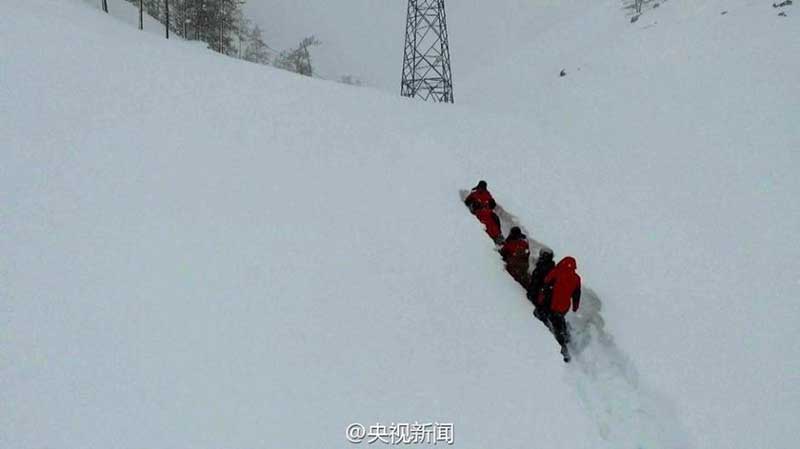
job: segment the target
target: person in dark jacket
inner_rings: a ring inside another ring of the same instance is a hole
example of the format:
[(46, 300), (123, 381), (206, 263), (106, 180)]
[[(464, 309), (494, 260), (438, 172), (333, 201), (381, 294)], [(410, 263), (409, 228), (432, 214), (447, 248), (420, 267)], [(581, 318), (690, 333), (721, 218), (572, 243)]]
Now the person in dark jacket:
[(552, 294), (549, 309), (549, 321), (556, 339), (561, 346), (561, 351), (565, 362), (569, 362), (570, 356), (566, 345), (570, 339), (565, 317), (571, 307), (574, 313), (578, 310), (581, 296), (581, 278), (576, 272), (577, 265), (574, 257), (564, 257), (557, 265), (544, 279), (544, 285), (552, 288)]
[(492, 210), (496, 208), (496, 203), (492, 195), (488, 190), (486, 181), (481, 180), (466, 198), (465, 203), (474, 214), (477, 210), (484, 209), (488, 209)]
[(500, 250), (501, 255), (506, 264), (506, 269), (512, 277), (519, 283), (524, 286), (528, 285), (529, 251), (529, 244), (526, 237), (518, 226), (513, 226), (510, 231), (509, 234)]
[(530, 277), (530, 282), (527, 289), (527, 297), (533, 304), (535, 308), (533, 314), (546, 325), (548, 321), (548, 314), (552, 290), (545, 286), (544, 280), (547, 276), (555, 267), (554, 256), (553, 251), (548, 248), (543, 248), (539, 251), (539, 255), (534, 269)]

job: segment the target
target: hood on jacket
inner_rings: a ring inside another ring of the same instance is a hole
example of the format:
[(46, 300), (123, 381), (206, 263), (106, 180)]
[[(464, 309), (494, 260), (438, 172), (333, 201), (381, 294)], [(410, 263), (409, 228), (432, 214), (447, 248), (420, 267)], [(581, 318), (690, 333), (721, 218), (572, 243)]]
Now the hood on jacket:
[(572, 271), (574, 271), (577, 269), (577, 265), (576, 261), (573, 257), (569, 256), (568, 256), (564, 258), (558, 263), (558, 268), (560, 269), (564, 269)]

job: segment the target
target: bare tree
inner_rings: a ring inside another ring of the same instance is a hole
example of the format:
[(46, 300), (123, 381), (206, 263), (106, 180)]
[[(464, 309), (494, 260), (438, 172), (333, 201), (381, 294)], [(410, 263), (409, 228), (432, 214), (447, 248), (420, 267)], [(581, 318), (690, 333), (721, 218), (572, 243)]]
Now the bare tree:
[(165, 0), (165, 23), (166, 35), (166, 39), (170, 39), (170, 17), (169, 0)]
[(102, 10), (107, 13), (109, 12), (108, 9), (108, 5), (107, 0), (102, 0)]
[(226, 7), (226, 2), (223, 0), (219, 0), (219, 9), (218, 13), (219, 21), (219, 52), (225, 54), (225, 29)]
[(641, 15), (645, 9), (651, 9), (659, 7), (660, 0), (622, 0), (623, 9), (628, 10), (630, 14), (635, 15)]
[(139, 29), (142, 30), (143, 30), (143, 9), (144, 7), (143, 0), (139, 0)]
[(297, 48), (281, 52), (275, 62), (275, 66), (307, 76), (313, 76), (313, 68), (309, 48), (322, 44), (315, 36), (310, 36), (305, 38), (299, 43)]
[(252, 62), (263, 64), (269, 64), (271, 57), (271, 48), (264, 42), (261, 28), (257, 24), (252, 28), (245, 28), (241, 41), (246, 42), (239, 58)]

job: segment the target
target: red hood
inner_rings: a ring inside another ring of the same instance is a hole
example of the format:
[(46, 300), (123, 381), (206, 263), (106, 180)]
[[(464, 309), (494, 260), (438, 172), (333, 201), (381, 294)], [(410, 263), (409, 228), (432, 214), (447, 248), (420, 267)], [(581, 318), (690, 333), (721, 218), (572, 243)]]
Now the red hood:
[(564, 258), (558, 263), (558, 268), (567, 270), (571, 271), (575, 271), (577, 269), (577, 265), (576, 260), (572, 257), (568, 256)]

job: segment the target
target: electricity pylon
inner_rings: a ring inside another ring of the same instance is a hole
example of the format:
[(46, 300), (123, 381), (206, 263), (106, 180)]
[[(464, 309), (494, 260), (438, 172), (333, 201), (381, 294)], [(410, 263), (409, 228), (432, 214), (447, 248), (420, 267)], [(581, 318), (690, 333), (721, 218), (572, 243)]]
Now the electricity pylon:
[(408, 5), (404, 58), (401, 86), (401, 95), (408, 97), (414, 97), (429, 101), (453, 103), (453, 95), (452, 76), (444, 0), (409, 0)]

